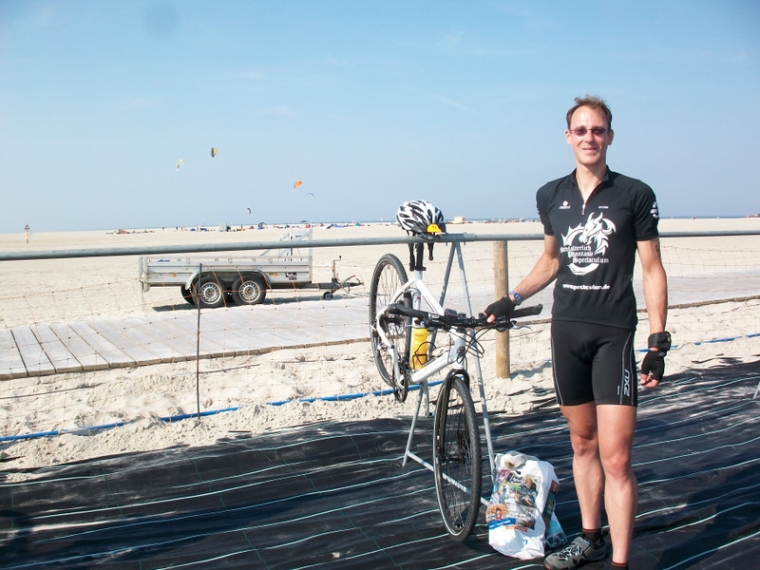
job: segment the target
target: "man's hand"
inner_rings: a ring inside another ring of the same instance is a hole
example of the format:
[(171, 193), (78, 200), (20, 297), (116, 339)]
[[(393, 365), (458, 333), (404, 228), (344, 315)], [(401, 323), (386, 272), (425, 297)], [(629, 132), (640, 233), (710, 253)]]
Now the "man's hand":
[(643, 387), (648, 388), (656, 387), (663, 378), (664, 374), (665, 366), (664, 358), (671, 347), (671, 336), (669, 332), (652, 333), (648, 339), (648, 343), (649, 349), (644, 358), (641, 365), (641, 382)]
[(643, 387), (648, 388), (652, 388), (657, 386), (664, 376), (665, 364), (664, 358), (667, 353), (656, 349), (648, 351), (644, 357), (641, 366), (641, 382)]
[(508, 295), (487, 306), (483, 313), (488, 317), (487, 321), (490, 323), (494, 322), (499, 317), (508, 317), (515, 309), (516, 305)]

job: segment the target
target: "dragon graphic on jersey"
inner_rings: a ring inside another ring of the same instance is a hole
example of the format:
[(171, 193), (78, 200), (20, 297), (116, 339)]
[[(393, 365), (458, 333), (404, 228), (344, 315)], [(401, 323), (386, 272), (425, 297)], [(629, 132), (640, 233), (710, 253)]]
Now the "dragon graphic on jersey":
[(607, 237), (617, 229), (613, 222), (604, 218), (601, 212), (597, 216), (590, 214), (586, 222), (568, 230), (568, 233), (562, 236), (563, 242), (562, 252), (567, 253), (571, 260), (569, 267), (574, 275), (585, 275), (594, 271), (600, 264), (609, 262), (609, 258), (603, 257), (609, 245)]

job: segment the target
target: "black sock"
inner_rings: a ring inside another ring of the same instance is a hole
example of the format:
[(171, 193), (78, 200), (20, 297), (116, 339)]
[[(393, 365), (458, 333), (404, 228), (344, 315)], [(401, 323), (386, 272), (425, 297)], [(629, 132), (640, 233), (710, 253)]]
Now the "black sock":
[(602, 539), (602, 534), (600, 528), (591, 530), (583, 528), (582, 531), (582, 537), (586, 540), (591, 544), (596, 547), (598, 546)]

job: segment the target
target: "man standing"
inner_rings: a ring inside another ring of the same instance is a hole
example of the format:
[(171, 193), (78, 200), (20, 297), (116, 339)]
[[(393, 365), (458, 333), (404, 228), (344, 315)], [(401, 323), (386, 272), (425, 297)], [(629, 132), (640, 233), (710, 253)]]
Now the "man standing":
[(569, 175), (544, 185), (537, 193), (537, 205), (545, 236), (543, 253), (529, 274), (505, 297), (488, 306), (485, 311), (490, 320), (509, 314), (517, 305), (555, 280), (551, 333), (552, 361), (556, 395), (561, 411), (568, 423), (573, 453), (573, 473), (582, 519), (583, 533), (565, 548), (546, 557), (545, 568), (552, 570), (569, 570), (607, 557), (608, 551), (601, 531), (604, 502), (612, 544), (612, 568), (627, 568), (638, 497), (638, 486), (631, 464), (631, 452), (636, 420), (637, 390), (633, 342), (637, 319), (632, 279), (637, 251), (640, 259), (649, 325), (649, 351), (642, 361), (640, 381), (644, 388), (655, 388), (664, 375), (664, 356), (670, 348), (670, 335), (665, 330), (667, 310), (667, 281), (660, 255), (657, 200), (650, 186), (609, 170), (606, 159), (607, 150), (613, 141), (612, 114), (603, 99), (589, 96), (577, 99), (567, 114), (566, 140), (575, 155), (576, 169)]

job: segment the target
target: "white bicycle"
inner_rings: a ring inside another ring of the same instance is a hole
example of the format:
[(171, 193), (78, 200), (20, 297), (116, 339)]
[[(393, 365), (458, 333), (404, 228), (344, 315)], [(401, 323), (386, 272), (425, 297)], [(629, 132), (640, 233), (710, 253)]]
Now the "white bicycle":
[[(455, 250), (458, 256), (468, 310), (471, 314), (460, 244), (455, 241), (451, 250), (441, 300), (436, 299), (424, 282), (422, 259), (424, 244), (419, 243), (410, 248), (410, 265), (413, 271), (413, 279), (408, 279), (404, 266), (395, 255), (387, 254), (380, 259), (373, 273), (370, 290), (370, 327), (372, 352), (380, 374), (391, 387), (397, 400), (405, 401), (410, 387), (419, 385), (420, 391), (404, 458), (411, 458), (434, 472), (439, 509), (448, 532), (457, 540), (465, 540), (474, 528), (481, 503), (482, 457), (476, 411), (470, 391), (470, 376), (466, 369), (466, 355), (473, 355), (475, 360), (485, 432), (492, 472), (494, 468), (494, 459), (479, 357), (484, 353), (477, 336), (489, 329), (505, 330), (514, 326), (512, 319), (540, 313), (542, 306), (529, 307), (515, 311), (510, 318), (487, 324), (485, 317), (470, 317), (463, 313), (444, 309), (442, 304)], [(412, 438), (423, 397), (429, 402), (428, 379), (447, 369), (451, 369), (441, 383), (437, 399), (434, 420), (434, 445), (432, 466), (410, 450)], [(447, 331), (449, 338), (448, 350), (435, 350), (438, 331)], [(430, 310), (422, 310), (423, 302)]]

